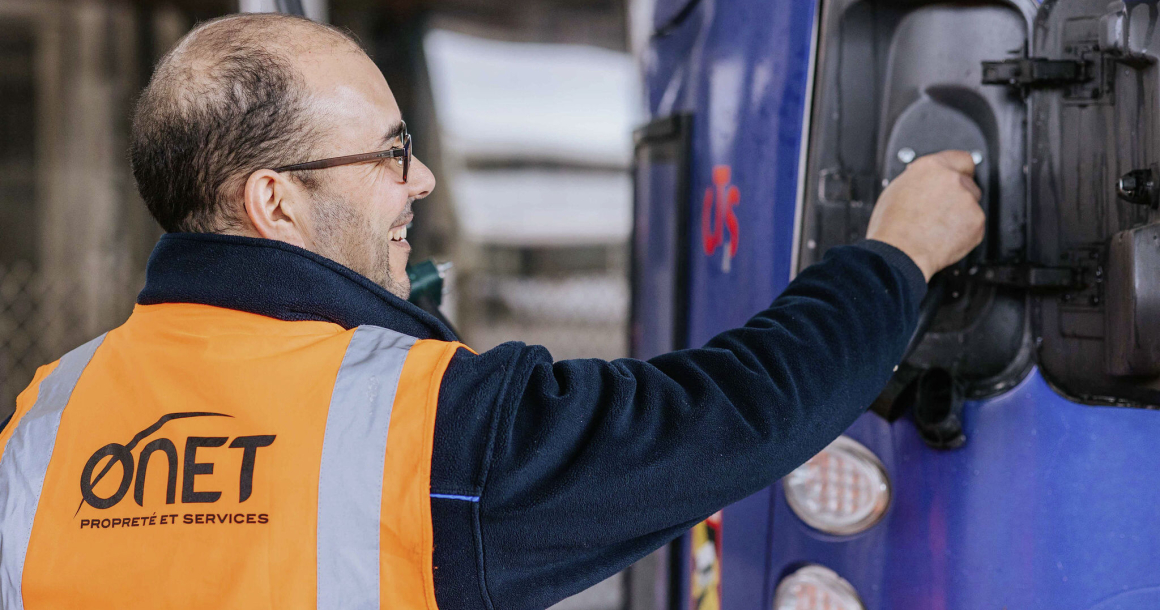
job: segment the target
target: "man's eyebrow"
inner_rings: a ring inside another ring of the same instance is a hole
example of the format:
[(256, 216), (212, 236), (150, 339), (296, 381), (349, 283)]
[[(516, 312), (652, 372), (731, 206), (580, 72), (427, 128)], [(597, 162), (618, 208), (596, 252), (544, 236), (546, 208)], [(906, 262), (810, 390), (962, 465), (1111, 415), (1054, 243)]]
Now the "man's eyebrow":
[(404, 128), (404, 121), (398, 121), (388, 128), (384, 136), (381, 141), (381, 145), (385, 146), (389, 144), (394, 140), (402, 135)]

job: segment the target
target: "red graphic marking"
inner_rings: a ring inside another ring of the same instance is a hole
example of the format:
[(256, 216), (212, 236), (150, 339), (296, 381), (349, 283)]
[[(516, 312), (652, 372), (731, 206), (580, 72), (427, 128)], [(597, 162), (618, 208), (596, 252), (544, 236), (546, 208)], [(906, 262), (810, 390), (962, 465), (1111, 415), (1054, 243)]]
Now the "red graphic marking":
[(712, 180), (715, 186), (706, 190), (703, 202), (701, 229), (705, 255), (712, 255), (724, 242), (724, 230), (728, 227), (729, 237), (726, 257), (731, 260), (737, 254), (739, 242), (739, 224), (733, 209), (740, 201), (739, 188), (729, 184), (731, 176), (731, 168), (727, 165), (720, 165), (713, 168)]

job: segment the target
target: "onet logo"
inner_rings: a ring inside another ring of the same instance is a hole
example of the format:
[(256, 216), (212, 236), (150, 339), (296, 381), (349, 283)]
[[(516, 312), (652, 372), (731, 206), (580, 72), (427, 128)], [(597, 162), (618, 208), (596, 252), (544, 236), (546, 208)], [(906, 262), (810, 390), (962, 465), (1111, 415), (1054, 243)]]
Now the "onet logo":
[[(133, 486), (133, 499), (138, 506), (143, 506), (146, 474), (151, 457), (160, 451), (167, 459), (168, 472), (165, 504), (175, 504), (178, 467), (178, 454), (174, 441), (163, 437), (152, 440), (142, 448), (135, 464), (133, 449), (143, 440), (156, 432), (169, 421), (197, 417), (233, 417), (225, 414), (208, 412), (182, 412), (164, 415), (157, 422), (135, 435), (128, 444), (110, 443), (97, 450), (86, 463), (80, 477), (82, 500), (77, 509), (77, 514), (86, 503), (97, 509), (108, 509), (118, 504)], [(222, 496), (221, 491), (195, 491), (195, 476), (212, 474), (215, 470), (213, 462), (197, 462), (198, 448), (222, 447), (229, 441), (228, 437), (191, 437), (185, 439), (183, 460), (181, 502), (186, 503), (214, 503)], [(258, 448), (271, 446), (276, 435), (236, 436), (228, 447), (242, 450), (242, 461), (239, 476), (239, 502), (244, 502), (251, 496), (253, 478)], [(108, 497), (102, 497), (93, 490), (112, 469), (115, 464), (121, 464), (122, 478), (116, 491)], [(98, 473), (97, 469), (106, 458), (110, 458)]]
[[(713, 186), (706, 190), (703, 202), (701, 224), (701, 231), (705, 255), (712, 256), (717, 248), (725, 244), (722, 266), (722, 271), (726, 273), (730, 271), (731, 261), (737, 254), (739, 243), (739, 223), (733, 209), (740, 201), (739, 189), (735, 185), (730, 185), (731, 169), (728, 165), (720, 165), (713, 168), (712, 175)], [(727, 226), (729, 233), (729, 241), (725, 241), (724, 231)]]

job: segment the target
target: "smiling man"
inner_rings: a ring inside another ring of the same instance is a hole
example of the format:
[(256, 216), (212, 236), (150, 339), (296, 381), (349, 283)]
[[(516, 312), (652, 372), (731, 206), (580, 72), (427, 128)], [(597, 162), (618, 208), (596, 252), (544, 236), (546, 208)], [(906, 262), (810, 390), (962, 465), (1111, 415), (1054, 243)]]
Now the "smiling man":
[(723, 507), (774, 482), (828, 444), (859, 416), (886, 383), (912, 332), (927, 278), (977, 246), (984, 227), (969, 154), (951, 151), (916, 161), (882, 193), (863, 244), (833, 249), (822, 262), (804, 271), (768, 309), (704, 346), (643, 361), (553, 360), (545, 349), (511, 342), (479, 355), (463, 346), (440, 321), (408, 303), (406, 230), (414, 204), (433, 190), (435, 178), (413, 154), (406, 126), (384, 78), (353, 40), (332, 28), (280, 15), (247, 15), (202, 23), (161, 61), (135, 112), (130, 159), (142, 198), (166, 232), (149, 261), (147, 283), (128, 322), (40, 369), (0, 437), (0, 608), (256, 608), (541, 609), (614, 573)]
[(342, 32), (304, 20), (276, 15), (249, 15), (216, 20), (193, 31), (161, 62), (136, 111), (132, 141), (133, 170), (143, 198), (165, 231), (237, 235), (281, 241), (337, 261), (405, 300), (408, 294), (406, 227), (412, 220), (411, 203), (429, 194), (436, 184), (429, 169), (410, 155), (410, 139), (399, 109), (382, 74), (355, 41)]

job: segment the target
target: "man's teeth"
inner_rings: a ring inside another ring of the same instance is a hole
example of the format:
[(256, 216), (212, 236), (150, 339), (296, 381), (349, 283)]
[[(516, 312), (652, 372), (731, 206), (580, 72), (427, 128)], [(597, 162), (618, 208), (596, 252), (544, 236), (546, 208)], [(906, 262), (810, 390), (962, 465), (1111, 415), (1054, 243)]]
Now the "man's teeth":
[(393, 228), (389, 232), (390, 240), (395, 241), (399, 241), (407, 238), (407, 230), (409, 225)]

